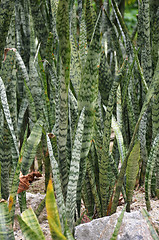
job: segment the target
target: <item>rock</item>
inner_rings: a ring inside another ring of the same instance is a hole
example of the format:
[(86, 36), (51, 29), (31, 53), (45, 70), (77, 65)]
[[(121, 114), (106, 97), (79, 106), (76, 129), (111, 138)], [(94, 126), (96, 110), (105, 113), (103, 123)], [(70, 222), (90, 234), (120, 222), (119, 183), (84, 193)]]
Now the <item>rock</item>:
[[(105, 217), (91, 221), (91, 222), (79, 225), (75, 228), (75, 239), (78, 240), (110, 240), (117, 222), (117, 220), (121, 212), (119, 212), (109, 216)], [(130, 213), (125, 212), (124, 215), (117, 239), (124, 240), (153, 240), (152, 235), (151, 237), (150, 231), (145, 219), (143, 217), (141, 212), (139, 211), (135, 211)]]

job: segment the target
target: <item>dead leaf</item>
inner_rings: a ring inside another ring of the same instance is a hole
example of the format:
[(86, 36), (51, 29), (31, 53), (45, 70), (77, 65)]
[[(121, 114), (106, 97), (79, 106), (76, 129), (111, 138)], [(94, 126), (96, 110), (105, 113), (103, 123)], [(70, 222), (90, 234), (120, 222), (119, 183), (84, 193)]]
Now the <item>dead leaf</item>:
[(29, 189), (30, 182), (31, 184), (35, 179), (33, 178), (38, 177), (42, 177), (41, 173), (39, 172), (32, 172), (26, 175), (22, 175), (24, 174), (20, 173), (19, 181), (19, 185), (17, 193), (19, 194), (19, 193), (27, 190), (28, 189)]

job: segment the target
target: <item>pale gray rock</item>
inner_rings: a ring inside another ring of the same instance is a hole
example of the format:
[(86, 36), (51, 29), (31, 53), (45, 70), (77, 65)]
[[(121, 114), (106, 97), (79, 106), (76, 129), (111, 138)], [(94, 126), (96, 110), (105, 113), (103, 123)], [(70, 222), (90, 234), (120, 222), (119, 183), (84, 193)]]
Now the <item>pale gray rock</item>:
[[(120, 214), (120, 212), (119, 212), (109, 216), (94, 220), (88, 223), (79, 225), (75, 228), (75, 239), (78, 240), (110, 240), (117, 222), (117, 220)], [(145, 219), (143, 217), (140, 211), (136, 211), (129, 213), (125, 212), (124, 215), (117, 239), (118, 240), (153, 240), (152, 235), (151, 237), (150, 231)]]

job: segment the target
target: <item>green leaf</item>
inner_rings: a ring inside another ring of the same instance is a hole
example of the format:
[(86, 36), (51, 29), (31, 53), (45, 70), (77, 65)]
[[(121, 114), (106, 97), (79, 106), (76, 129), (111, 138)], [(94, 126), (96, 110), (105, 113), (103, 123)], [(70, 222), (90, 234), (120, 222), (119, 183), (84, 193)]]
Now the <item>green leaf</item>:
[(145, 184), (145, 197), (147, 210), (150, 211), (151, 207), (150, 203), (151, 187), (151, 182), (154, 166), (155, 168), (155, 162), (158, 156), (159, 142), (159, 135), (158, 133), (154, 140), (152, 145), (148, 160), (146, 169)]
[(83, 109), (80, 116), (78, 123), (76, 132), (75, 137), (74, 143), (72, 151), (72, 157), (70, 166), (69, 177), (67, 192), (66, 205), (66, 211), (68, 224), (70, 229), (74, 228), (73, 227), (74, 222), (74, 218), (76, 203), (77, 181), (78, 182), (80, 162), (80, 156), (82, 145), (82, 138), (84, 126), (84, 109)]
[(121, 162), (122, 164), (125, 158), (125, 154), (126, 152), (123, 139), (122, 133), (120, 129), (119, 125), (114, 116), (112, 116), (112, 127), (115, 133), (117, 140), (118, 147), (120, 155)]
[(117, 184), (116, 188), (113, 202), (112, 206), (111, 213), (114, 213), (116, 210), (120, 193), (120, 192), (122, 188), (125, 171), (126, 171), (127, 161), (131, 152), (132, 151), (135, 139), (142, 117), (147, 110), (148, 106), (153, 95), (155, 91), (155, 87), (158, 82), (159, 68), (159, 58), (158, 61), (153, 78), (152, 82), (151, 83), (148, 91), (145, 97), (145, 101), (144, 102), (141, 110), (140, 115), (136, 124), (134, 132), (130, 143), (128, 151), (123, 163), (119, 174), (117, 180)]
[(70, 27), (69, 20), (69, 1), (67, 0), (59, 0), (57, 14), (57, 24), (56, 22), (58, 37), (59, 37), (60, 53), (62, 61), (64, 72), (65, 79), (66, 89), (68, 89), (69, 80), (70, 64), (71, 51), (70, 42), (70, 32), (69, 25)]
[(0, 95), (1, 103), (3, 107), (4, 114), (9, 128), (12, 136), (16, 151), (18, 156), (19, 156), (18, 144), (17, 141), (14, 129), (13, 124), (11, 117), (11, 116), (8, 103), (6, 93), (5, 87), (3, 81), (1, 77), (0, 78)]
[(130, 204), (132, 200), (133, 192), (135, 185), (136, 179), (139, 169), (140, 151), (140, 142), (137, 142), (134, 146), (132, 150), (128, 159), (126, 171), (126, 187), (127, 205), (127, 209), (126, 207), (127, 212), (130, 212)]
[(39, 142), (40, 142), (42, 134), (42, 129), (43, 123), (41, 119), (39, 119), (35, 124), (27, 141), (26, 147), (24, 152), (23, 157), (21, 169), (23, 175), (24, 175), (28, 174), (29, 170), (30, 167), (35, 157)]
[[(23, 236), (25, 237), (25, 240), (31, 240), (35, 239), (40, 240), (45, 240), (45, 238), (41, 230), (37, 219), (32, 210), (30, 211), (30, 209), (28, 209), (23, 212), (24, 214), (24, 216), (25, 220), (23, 220), (18, 214), (17, 217)], [(29, 214), (30, 215), (26, 217), (25, 214), (26, 214), (25, 212), (29, 210), (30, 212), (28, 212)], [(29, 225), (33, 224), (32, 225), (32, 226)], [(25, 221), (26, 219), (26, 223)], [(28, 223), (30, 224), (27, 224)]]
[(126, 207), (127, 206), (123, 207), (122, 211), (119, 217), (118, 218), (117, 223), (115, 227), (114, 231), (110, 240), (116, 240), (121, 226), (125, 211)]
[(113, 179), (112, 168), (110, 168), (109, 153), (110, 138), (111, 132), (111, 123), (114, 105), (116, 97), (116, 93), (119, 85), (124, 74), (127, 64), (127, 63), (126, 59), (119, 73), (116, 77), (114, 81), (109, 95), (107, 108), (106, 111), (106, 115), (104, 125), (103, 145), (102, 148), (102, 154), (99, 171), (100, 190), (102, 206), (102, 215), (105, 216), (107, 208), (107, 205), (109, 201), (114, 183), (113, 184)]
[(27, 126), (25, 133), (23, 142), (20, 153), (16, 168), (16, 170), (15, 170), (12, 182), (10, 193), (9, 200), (9, 204), (8, 206), (10, 214), (12, 219), (14, 218), (15, 211), (16, 197), (17, 192), (19, 184), (19, 178), (21, 166), (23, 155), (26, 144), (27, 138), (28, 128)]
[(1, 200), (0, 203), (0, 239), (3, 240), (12, 240), (16, 239), (14, 237), (12, 226), (12, 223), (9, 212), (7, 204), (7, 202), (3, 200)]
[(101, 12), (100, 12), (96, 23), (94, 31), (93, 38), (90, 45), (87, 56), (85, 67), (83, 71), (78, 99), (78, 102), (79, 112), (82, 111), (83, 107), (85, 107), (85, 119), (84, 128), (83, 139), (81, 155), (80, 170), (80, 174), (78, 182), (77, 193), (78, 211), (80, 211), (81, 201), (81, 189), (85, 172), (86, 170), (86, 158), (88, 154), (90, 149), (93, 132), (94, 123), (95, 117), (95, 106), (98, 95), (98, 70), (100, 58), (100, 36), (101, 16)]
[(48, 135), (47, 136), (47, 143), (48, 149), (52, 171), (54, 179), (55, 191), (56, 191), (57, 201), (59, 212), (60, 220), (62, 227), (64, 227), (64, 223), (66, 220), (66, 212), (64, 202), (62, 191), (60, 177), (59, 169), (58, 164), (55, 158), (54, 157), (53, 151), (52, 147), (51, 142)]
[(154, 240), (158, 240), (158, 235), (155, 230), (151, 221), (151, 219), (149, 213), (145, 210), (147, 209), (142, 208), (141, 212), (147, 223), (149, 227), (151, 234), (151, 235)]
[(37, 234), (38, 238), (42, 239), (46, 239), (45, 238), (41, 229), (37, 218), (33, 210), (31, 209), (33, 208), (30, 208), (26, 210), (22, 213), (21, 217), (22, 219), (32, 230), (33, 231)]
[(8, 32), (11, 18), (14, 8), (15, 1), (13, 0), (8, 0), (4, 1), (0, 1), (0, 69), (1, 67), (1, 62), (3, 54), (4, 48), (6, 43), (6, 39)]

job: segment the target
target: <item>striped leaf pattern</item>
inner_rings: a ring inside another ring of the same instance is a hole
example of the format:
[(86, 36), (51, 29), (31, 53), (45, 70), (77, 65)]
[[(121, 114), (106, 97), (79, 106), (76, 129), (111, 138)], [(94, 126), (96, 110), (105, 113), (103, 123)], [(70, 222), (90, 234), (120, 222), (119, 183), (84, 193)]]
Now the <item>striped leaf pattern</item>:
[(71, 49), (70, 44), (69, 13), (69, 1), (67, 0), (59, 0), (58, 8), (57, 13), (57, 23), (56, 25), (59, 39), (59, 43), (60, 53), (62, 65), (60, 79), (60, 106), (59, 127), (59, 137), (58, 141), (59, 145), (59, 164), (60, 172), (62, 180), (62, 187), (64, 198), (65, 199), (66, 199), (68, 179), (67, 164), (66, 145), (67, 137), (68, 115), (68, 87), (70, 79), (69, 77), (70, 73), (70, 59)]
[(58, 164), (54, 157), (53, 151), (52, 147), (51, 142), (48, 135), (47, 136), (47, 141), (48, 151), (49, 153), (51, 166), (54, 179), (55, 189), (57, 198), (57, 202), (59, 210), (60, 222), (62, 226), (63, 229), (64, 225), (64, 222), (66, 218), (66, 212), (65, 208), (63, 195), (62, 192), (62, 188), (60, 178), (60, 174)]
[(92, 9), (91, 2), (90, 0), (86, 0), (86, 4), (85, 15), (86, 22), (87, 36), (87, 42), (89, 47), (92, 37), (92, 36), (94, 29), (93, 18), (92, 13)]
[(139, 126), (141, 120), (143, 115), (147, 109), (151, 99), (154, 93), (155, 87), (155, 86), (158, 82), (158, 78), (159, 64), (159, 60), (154, 74), (154, 75), (148, 91), (145, 97), (145, 101), (144, 102), (141, 110), (140, 115), (136, 124), (135, 128), (127, 154), (124, 161), (117, 179), (117, 184), (114, 196), (114, 198), (112, 206), (111, 213), (114, 213), (116, 210), (118, 202), (119, 196), (121, 190), (126, 169), (127, 161), (131, 151), (132, 151), (133, 146), (135, 139), (135, 137), (137, 133)]
[(150, 200), (151, 182), (151, 178), (152, 178), (153, 171), (158, 154), (159, 140), (159, 135), (158, 133), (154, 140), (151, 150), (148, 160), (147, 164), (145, 180), (145, 195), (146, 205), (148, 212), (151, 209)]
[(85, 106), (85, 120), (84, 127), (83, 140), (81, 153), (80, 170), (80, 174), (78, 182), (77, 199), (78, 203), (78, 207), (80, 210), (81, 194), (81, 187), (82, 187), (81, 183), (83, 179), (85, 173), (86, 165), (85, 159), (88, 154), (90, 147), (93, 130), (93, 126), (95, 114), (94, 109), (96, 101), (98, 94), (98, 67), (100, 56), (100, 29), (101, 17), (101, 13), (99, 13), (93, 38), (89, 48), (85, 67), (82, 76), (79, 95), (78, 100), (78, 107), (80, 112)]
[(27, 145), (25, 149), (25, 151), (23, 155), (23, 159), (21, 169), (23, 175), (24, 175), (28, 174), (29, 170), (30, 167), (35, 157), (38, 145), (41, 139), (42, 133), (42, 129), (43, 123), (41, 119), (39, 119), (35, 124), (27, 141)]
[(66, 211), (68, 222), (70, 229), (72, 229), (74, 220), (74, 216), (76, 207), (76, 199), (77, 185), (79, 173), (80, 160), (80, 156), (82, 145), (82, 138), (84, 126), (84, 109), (83, 109), (80, 116), (78, 123), (76, 132), (75, 137), (74, 143), (72, 151), (72, 157), (70, 165), (69, 177), (67, 193), (66, 204)]
[(6, 38), (8, 33), (10, 23), (12, 14), (14, 9), (14, 1), (12, 0), (11, 1), (7, 0), (8, 1), (0, 2), (0, 37), (1, 35), (0, 40), (0, 66), (1, 68), (1, 63), (4, 50)]
[(109, 173), (108, 168), (111, 172), (109, 162), (109, 146), (111, 131), (111, 122), (113, 110), (115, 99), (116, 93), (122, 77), (123, 72), (125, 69), (126, 63), (125, 66), (123, 64), (123, 68), (119, 74), (117, 75), (115, 80), (111, 89), (111, 93), (109, 95), (108, 103), (106, 113), (106, 117), (104, 125), (103, 143), (102, 150), (102, 155), (99, 172), (100, 188), (101, 199), (102, 207), (102, 214), (103, 216), (106, 214), (107, 206), (109, 200), (110, 194), (108, 188), (111, 192), (110, 185), (112, 184), (112, 180), (108, 175)]
[(39, 224), (35, 214), (31, 208), (29, 208), (22, 213), (21, 218), (18, 214), (17, 217), (18, 221), (20, 225), (22, 233), (26, 240), (37, 239), (39, 240), (42, 239), (44, 240), (45, 238)]
[(0, 202), (0, 239), (4, 240), (8, 240), (9, 239), (14, 240), (14, 238), (15, 240), (13, 231), (12, 227), (12, 224), (8, 208), (7, 203), (6, 201), (2, 200)]
[(126, 211), (129, 212), (130, 212), (130, 205), (132, 200), (133, 192), (135, 185), (136, 179), (139, 169), (140, 151), (140, 142), (137, 142), (134, 146), (131, 152), (127, 163), (126, 174), (126, 188), (127, 202)]
[(19, 154), (19, 153), (17, 141), (16, 136), (14, 130), (13, 123), (11, 117), (8, 103), (6, 93), (4, 84), (2, 79), (0, 76), (0, 92), (1, 102), (3, 109), (4, 113), (9, 129), (11, 133), (14, 144), (17, 154), (18, 156)]

